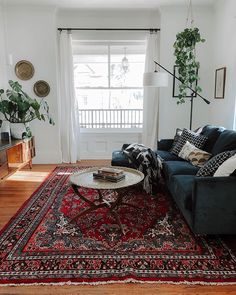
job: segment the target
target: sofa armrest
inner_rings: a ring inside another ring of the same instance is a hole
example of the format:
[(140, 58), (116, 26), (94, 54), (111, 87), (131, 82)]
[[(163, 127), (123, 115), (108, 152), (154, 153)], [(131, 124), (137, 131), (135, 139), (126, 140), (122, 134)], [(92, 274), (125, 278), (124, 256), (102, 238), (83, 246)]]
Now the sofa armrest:
[(236, 177), (196, 177), (195, 180), (193, 190), (193, 224), (194, 232), (202, 234), (216, 234), (220, 233), (225, 234), (231, 233), (236, 233)]
[(157, 149), (160, 150), (169, 151), (171, 148), (174, 140), (172, 139), (160, 139), (162, 140), (158, 141), (157, 145)]

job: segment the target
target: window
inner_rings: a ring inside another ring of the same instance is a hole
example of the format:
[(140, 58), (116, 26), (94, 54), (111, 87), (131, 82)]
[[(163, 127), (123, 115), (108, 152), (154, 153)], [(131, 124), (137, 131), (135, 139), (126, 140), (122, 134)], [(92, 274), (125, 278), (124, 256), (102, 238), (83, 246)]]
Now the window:
[(113, 42), (108, 44), (104, 42), (80, 42), (73, 47), (74, 77), (75, 82), (76, 96), (78, 100), (81, 128), (142, 128), (143, 115), (142, 111), (143, 107), (143, 97), (142, 78), (144, 70), (145, 54), (145, 42)]

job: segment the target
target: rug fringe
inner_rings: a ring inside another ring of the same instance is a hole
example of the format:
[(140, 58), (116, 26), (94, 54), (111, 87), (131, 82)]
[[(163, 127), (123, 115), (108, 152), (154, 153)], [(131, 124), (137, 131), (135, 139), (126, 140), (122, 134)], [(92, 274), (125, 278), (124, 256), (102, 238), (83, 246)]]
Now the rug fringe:
[(109, 281), (87, 282), (73, 282), (69, 281), (65, 282), (61, 282), (55, 283), (56, 282), (46, 283), (22, 283), (16, 284), (12, 283), (8, 284), (0, 284), (0, 287), (9, 286), (40, 286), (38, 285), (47, 286), (62, 286), (81, 285), (89, 285), (94, 286), (110, 284), (134, 283), (139, 284), (157, 284), (164, 285), (162, 284), (171, 285), (193, 285), (214, 286), (235, 285), (236, 285), (236, 281), (234, 282), (211, 282), (195, 281), (189, 282), (191, 281), (178, 281), (180, 282), (172, 281), (145, 281), (133, 279), (128, 279), (124, 280), (121, 280), (117, 281), (113, 280)]

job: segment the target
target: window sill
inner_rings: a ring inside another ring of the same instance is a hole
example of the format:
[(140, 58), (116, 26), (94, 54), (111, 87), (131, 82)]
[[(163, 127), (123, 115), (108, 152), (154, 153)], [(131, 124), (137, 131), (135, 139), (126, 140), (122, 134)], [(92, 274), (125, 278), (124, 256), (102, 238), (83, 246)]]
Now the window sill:
[(110, 133), (115, 134), (122, 133), (122, 134), (126, 133), (141, 134), (142, 132), (142, 128), (122, 128), (124, 129), (116, 128), (80, 128), (80, 132), (83, 133), (89, 133), (89, 134), (93, 133), (97, 134), (99, 133), (108, 134)]

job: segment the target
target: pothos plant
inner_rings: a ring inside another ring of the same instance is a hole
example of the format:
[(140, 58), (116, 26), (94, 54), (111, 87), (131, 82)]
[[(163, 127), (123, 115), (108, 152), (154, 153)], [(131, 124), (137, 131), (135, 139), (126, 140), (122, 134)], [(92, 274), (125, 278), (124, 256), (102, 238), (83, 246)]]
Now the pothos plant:
[[(16, 81), (9, 80), (9, 84), (11, 89), (3, 90), (5, 89), (0, 89), (0, 111), (3, 115), (5, 120), (11, 123), (21, 123), (25, 124), (32, 121), (36, 119), (45, 121), (48, 120), (49, 124), (55, 124), (49, 112), (49, 107), (47, 103), (43, 98), (39, 101), (33, 99), (26, 93), (22, 90), (22, 86)], [(28, 126), (27, 129), (27, 135), (29, 136), (32, 134)]]
[(187, 28), (181, 32), (176, 35), (176, 40), (174, 44), (174, 54), (176, 58), (175, 64), (178, 68), (179, 79), (183, 82), (179, 84), (179, 92), (177, 104), (181, 104), (185, 102), (185, 98), (187, 95), (187, 90), (189, 86), (198, 93), (202, 91), (201, 87), (196, 84), (199, 79), (198, 71), (200, 67), (200, 63), (196, 59), (196, 44), (199, 43), (206, 42), (201, 36), (198, 28)]

